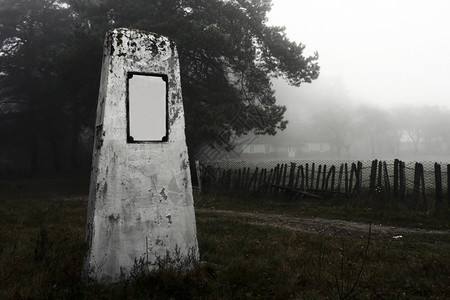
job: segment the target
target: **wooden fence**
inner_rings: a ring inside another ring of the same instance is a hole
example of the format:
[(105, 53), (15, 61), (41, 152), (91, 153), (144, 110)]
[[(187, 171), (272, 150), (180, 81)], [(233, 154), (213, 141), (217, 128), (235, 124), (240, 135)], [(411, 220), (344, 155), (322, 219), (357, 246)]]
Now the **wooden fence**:
[(286, 163), (278, 163), (273, 168), (265, 167), (222, 168), (202, 165), (197, 162), (197, 175), (201, 191), (215, 191), (223, 193), (235, 192), (244, 193), (270, 193), (277, 195), (282, 192), (298, 197), (325, 197), (342, 196), (349, 197), (360, 194), (362, 190), (375, 194), (381, 194), (403, 201), (407, 198), (426, 207), (431, 200), (438, 204), (446, 202), (450, 205), (450, 164), (446, 164), (446, 172), (442, 172), (442, 165), (438, 163), (430, 164), (425, 168), (423, 163), (415, 163), (413, 168), (402, 161), (396, 159), (393, 163), (375, 160), (365, 166), (361, 161), (349, 163), (341, 163), (336, 165), (312, 163), (297, 164), (296, 162)]
[(209, 166), (203, 166), (197, 167), (197, 173), (200, 179), (200, 186), (203, 191), (207, 191), (212, 189), (224, 192), (264, 193), (271, 192), (277, 194), (281, 191), (287, 191), (299, 196), (303, 195), (312, 196), (344, 195), (348, 196), (359, 193), (362, 187), (361, 181), (362, 162), (348, 164), (343, 162), (338, 168), (334, 165), (328, 166), (325, 164), (307, 163), (299, 166), (295, 163), (290, 163), (278, 164), (273, 168), (261, 168), (257, 167), (253, 169), (249, 167), (234, 169), (228, 169), (216, 168)]

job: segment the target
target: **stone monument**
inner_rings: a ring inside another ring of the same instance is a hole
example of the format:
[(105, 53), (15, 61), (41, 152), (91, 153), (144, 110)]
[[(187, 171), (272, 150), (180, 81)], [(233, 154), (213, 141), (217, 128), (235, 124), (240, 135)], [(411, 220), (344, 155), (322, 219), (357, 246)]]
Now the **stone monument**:
[(125, 29), (116, 29), (108, 32), (105, 41), (102, 72), (97, 111), (86, 233), (87, 249), (84, 266), (84, 274), (88, 279), (106, 283), (114, 282), (126, 277), (135, 264), (144, 264), (153, 270), (163, 259), (168, 264), (184, 263), (188, 266), (198, 260), (198, 249), (189, 162), (185, 139), (184, 118), (178, 56), (175, 44), (165, 37), (144, 31)]

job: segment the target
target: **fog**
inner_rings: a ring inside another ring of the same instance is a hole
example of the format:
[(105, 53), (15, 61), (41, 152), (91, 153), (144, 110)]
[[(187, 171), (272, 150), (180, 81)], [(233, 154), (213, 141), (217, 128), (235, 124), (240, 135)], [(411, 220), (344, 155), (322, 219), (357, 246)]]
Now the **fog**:
[[(264, 137), (252, 143), (272, 144), (279, 148), (291, 146), (297, 148), (296, 158), (314, 156), (336, 158), (397, 158), (420, 160), (450, 161), (450, 137), (446, 133), (450, 127), (450, 41), (448, 37), (450, 2), (442, 0), (422, 1), (383, 0), (379, 1), (359, 0), (348, 0), (338, 1), (330, 0), (308, 1), (275, 0), (269, 18), (269, 25), (286, 26), (287, 37), (306, 46), (305, 50), (308, 55), (318, 50), (321, 72), (319, 79), (310, 84), (304, 84), (300, 87), (291, 87), (278, 78), (273, 82), (279, 104), (287, 106), (286, 118), (289, 122), (288, 129), (274, 137)], [(329, 146), (331, 151), (303, 151), (309, 147), (318, 147), (319, 142)]]
[(306, 52), (318, 51), (320, 56), (321, 74), (324, 76), (341, 77), (352, 97), (361, 101), (390, 106), (394, 104), (428, 103), (448, 105), (450, 100), (450, 55), (450, 41), (448, 37), (450, 2), (443, 0), (426, 1), (422, 0), (382, 0), (378, 1), (362, 0), (347, 0), (337, 1), (329, 0), (307, 1), (274, 0), (272, 10), (269, 16), (269, 24), (285, 26), (288, 37), (306, 45)]
[(274, 81), (277, 99), (288, 106), (285, 117), (289, 122), (287, 129), (272, 137), (262, 137), (253, 142), (274, 145), (274, 155), (280, 158), (289, 158), (286, 147), (295, 148), (295, 159), (390, 159), (399, 158), (404, 160), (427, 161), (450, 161), (450, 108), (434, 104), (416, 103), (385, 106), (353, 99), (345, 85), (340, 77), (323, 77), (313, 84), (298, 88), (292, 87), (280, 79)]

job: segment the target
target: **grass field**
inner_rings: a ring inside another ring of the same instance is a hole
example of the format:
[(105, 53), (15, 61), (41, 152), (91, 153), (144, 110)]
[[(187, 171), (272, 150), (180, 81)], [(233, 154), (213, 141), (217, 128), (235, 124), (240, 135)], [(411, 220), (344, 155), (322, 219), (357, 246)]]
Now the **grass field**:
[[(444, 203), (439, 207), (435, 207), (427, 210), (415, 205), (408, 198), (403, 202), (392, 197), (387, 197), (383, 194), (370, 195), (368, 190), (364, 190), (361, 194), (351, 198), (345, 197), (337, 197), (325, 199), (307, 198), (300, 200), (292, 200), (292, 198), (284, 196), (282, 192), (271, 198), (260, 196), (248, 196), (244, 199), (238, 194), (223, 195), (219, 193), (212, 192), (196, 201), (197, 207), (235, 210), (242, 211), (255, 211), (265, 213), (279, 213), (293, 216), (314, 217), (324, 217), (334, 219), (341, 219), (353, 221), (368, 222), (380, 222), (387, 225), (413, 227), (416, 228), (428, 228), (450, 230), (450, 209), (448, 205)], [(410, 193), (407, 197), (413, 197)]]
[[(297, 298), (302, 299), (340, 298), (413, 299), (450, 299), (450, 234), (415, 234), (399, 239), (368, 238), (368, 231), (359, 236), (333, 236), (289, 230), (272, 226), (251, 224), (238, 216), (211, 211), (196, 213), (201, 262), (189, 273), (180, 273), (164, 268), (157, 272), (136, 273), (126, 281), (109, 286), (83, 284), (80, 276), (84, 250), (84, 230), (86, 214), (87, 181), (67, 178), (50, 178), (36, 180), (0, 181), (0, 298), (155, 299), (242, 299), (246, 298), (281, 299)], [(229, 209), (301, 216), (315, 216), (416, 227), (450, 230), (447, 209), (438, 214), (414, 211), (394, 203), (380, 203), (374, 198), (356, 203), (337, 199), (318, 202), (306, 199), (294, 203), (287, 199), (241, 199), (237, 196), (228, 197), (209, 195), (196, 198), (196, 207)]]

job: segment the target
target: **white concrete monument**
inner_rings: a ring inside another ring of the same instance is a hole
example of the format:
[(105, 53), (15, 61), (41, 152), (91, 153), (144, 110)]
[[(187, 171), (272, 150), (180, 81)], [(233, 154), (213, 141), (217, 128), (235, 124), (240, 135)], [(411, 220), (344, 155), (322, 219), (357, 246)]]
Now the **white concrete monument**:
[(86, 233), (87, 252), (85, 257), (84, 272), (88, 279), (106, 283), (115, 282), (127, 276), (135, 263), (146, 264), (151, 269), (157, 267), (158, 262), (165, 259), (172, 263), (192, 263), (198, 260), (198, 249), (190, 172), (184, 126), (184, 116), (180, 80), (178, 55), (174, 43), (165, 37), (143, 31), (126, 29), (116, 29), (108, 32), (105, 42), (100, 90), (98, 104)]

